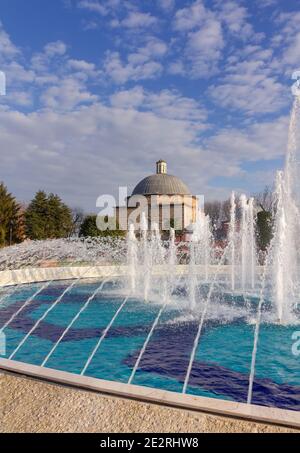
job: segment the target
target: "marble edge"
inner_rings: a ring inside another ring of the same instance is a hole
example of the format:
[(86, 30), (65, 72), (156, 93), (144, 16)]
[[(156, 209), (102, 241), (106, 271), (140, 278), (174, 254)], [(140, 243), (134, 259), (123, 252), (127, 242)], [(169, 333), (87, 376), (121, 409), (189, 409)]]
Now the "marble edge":
[(86, 376), (82, 376), (66, 372), (10, 360), (1, 358), (0, 361), (0, 368), (2, 371), (39, 379), (78, 388), (84, 390), (88, 390), (123, 398), (128, 398), (146, 402), (169, 406), (181, 409), (203, 412), (215, 415), (249, 420), (256, 422), (286, 426), (293, 428), (300, 428), (300, 412), (254, 405), (198, 396), (188, 395), (162, 390), (104, 380)]

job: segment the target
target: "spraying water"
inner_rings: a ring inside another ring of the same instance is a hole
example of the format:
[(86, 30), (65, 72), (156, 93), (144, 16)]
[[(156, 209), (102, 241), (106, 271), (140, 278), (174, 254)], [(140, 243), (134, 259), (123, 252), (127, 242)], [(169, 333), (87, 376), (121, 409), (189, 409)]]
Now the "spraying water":
[(130, 280), (130, 287), (131, 293), (134, 293), (136, 289), (136, 285), (137, 263), (137, 258), (138, 260), (137, 251), (137, 242), (134, 229), (134, 225), (132, 224), (131, 223), (129, 230), (128, 236), (127, 238), (128, 244), (127, 242), (128, 256), (128, 272)]
[[(250, 198), (248, 201), (246, 195), (241, 195), (240, 200), (241, 217), (240, 226), (240, 251), (239, 255), (241, 270), (241, 288), (244, 294), (248, 288), (254, 289), (255, 283), (256, 256), (255, 233), (254, 198)], [(233, 245), (235, 243), (235, 239), (231, 238)], [(237, 228), (238, 227), (233, 226), (235, 233)]]
[(196, 271), (196, 246), (198, 238), (197, 234), (194, 230), (190, 244), (189, 250), (190, 254), (189, 261), (188, 284), (189, 303), (191, 311), (192, 310), (194, 310), (196, 306), (196, 292), (198, 284), (198, 281)]
[(141, 247), (142, 255), (141, 259), (142, 263), (143, 274), (142, 281), (144, 289), (144, 300), (148, 302), (151, 280), (152, 258), (151, 247), (149, 247), (148, 238), (148, 224), (145, 213), (142, 213), (141, 222), (141, 228), (142, 242)]
[(190, 246), (189, 271), (188, 283), (190, 302), (190, 307), (192, 310), (196, 307), (197, 291), (199, 283), (199, 279), (203, 281), (208, 281), (209, 275), (209, 266), (211, 265), (212, 249), (212, 236), (210, 220), (209, 216), (206, 216), (203, 211), (199, 210), (196, 222), (193, 226), (193, 231)]
[(231, 276), (231, 290), (235, 292), (235, 284), (236, 286), (235, 277), (235, 259), (236, 243), (235, 245), (236, 237), (236, 203), (235, 194), (236, 193), (232, 192), (230, 202), (230, 221), (229, 234), (230, 254)]
[(294, 313), (297, 308), (300, 288), (300, 276), (299, 272), (300, 258), (300, 149), (300, 125), (299, 121), (300, 105), (300, 99), (296, 96), (293, 107), (290, 122), (287, 154), (285, 168), (283, 172), (278, 172), (276, 180), (276, 189), (275, 194), (277, 206), (276, 211), (274, 234), (271, 249), (271, 254), (272, 277), (274, 284), (273, 299), (276, 307), (278, 322), (283, 323), (294, 322)]

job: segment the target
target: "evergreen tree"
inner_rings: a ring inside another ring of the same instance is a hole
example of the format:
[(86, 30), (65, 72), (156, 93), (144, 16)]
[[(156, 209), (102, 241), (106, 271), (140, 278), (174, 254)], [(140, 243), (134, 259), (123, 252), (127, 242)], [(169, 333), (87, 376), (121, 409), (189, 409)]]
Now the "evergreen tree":
[(258, 249), (262, 251), (266, 251), (268, 248), (272, 239), (273, 235), (273, 220), (272, 215), (270, 212), (266, 211), (262, 210), (264, 211), (260, 211), (257, 215), (257, 226), (256, 224), (257, 232), (257, 241)]
[(29, 238), (34, 240), (39, 239), (46, 239), (46, 227), (47, 205), (47, 194), (43, 191), (38, 191), (33, 199), (29, 205), (25, 213), (25, 222), (26, 234)]
[(89, 215), (87, 216), (86, 216), (81, 225), (79, 235), (81, 237), (96, 237), (100, 236), (100, 232), (97, 227), (96, 222), (97, 215)]
[(13, 196), (8, 192), (6, 186), (2, 183), (0, 183), (0, 247), (22, 241), (21, 233), (22, 231), (20, 207)]
[(97, 216), (95, 215), (90, 215), (86, 216), (81, 225), (79, 236), (82, 237), (121, 237), (125, 235), (125, 231), (119, 230), (118, 224), (116, 230), (107, 230), (103, 231), (98, 229), (96, 221), (97, 221)]
[(47, 195), (44, 191), (38, 191), (28, 207), (25, 214), (26, 230), (27, 235), (30, 239), (37, 240), (60, 238), (69, 236), (72, 228), (72, 216), (71, 211), (68, 206), (64, 204), (60, 198), (56, 195), (52, 194)]

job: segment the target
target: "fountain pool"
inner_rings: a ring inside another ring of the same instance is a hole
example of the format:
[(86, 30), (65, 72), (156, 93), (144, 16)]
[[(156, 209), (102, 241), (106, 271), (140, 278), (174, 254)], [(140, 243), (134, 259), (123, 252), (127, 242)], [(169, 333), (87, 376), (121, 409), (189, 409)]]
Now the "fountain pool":
[[(211, 285), (204, 284), (197, 288), (197, 309), (191, 309), (187, 294), (189, 286), (179, 282), (166, 305), (161, 301), (160, 291), (154, 292), (149, 302), (126, 294), (128, 281), (119, 278), (111, 280), (100, 280), (90, 279), (21, 285), (14, 289), (1, 289), (0, 323), (7, 338), (7, 349), (5, 357), (20, 362), (97, 378), (182, 393), (186, 379), (203, 309)], [(200, 340), (197, 344), (185, 392), (189, 394), (246, 403), (248, 397), (256, 313), (260, 295), (246, 297), (226, 291), (222, 283), (218, 283), (213, 291), (202, 329)], [(251, 402), (258, 405), (295, 410), (300, 410), (300, 377), (299, 358), (291, 353), (292, 337), (295, 327), (290, 325), (280, 326), (270, 322), (272, 315), (271, 307), (266, 304), (261, 318), (259, 347), (257, 354)], [(163, 283), (156, 277), (151, 284), (160, 289)]]

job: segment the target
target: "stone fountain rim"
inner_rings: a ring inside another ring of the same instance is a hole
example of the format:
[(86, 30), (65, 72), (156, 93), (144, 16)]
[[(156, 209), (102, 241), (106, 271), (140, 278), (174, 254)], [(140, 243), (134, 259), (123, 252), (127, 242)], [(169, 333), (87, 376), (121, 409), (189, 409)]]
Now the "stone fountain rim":
[[(0, 287), (13, 286), (24, 284), (52, 281), (75, 280), (73, 279), (93, 278), (97, 279), (102, 278), (110, 278), (125, 277), (128, 273), (128, 266), (124, 265), (100, 265), (98, 266), (80, 266), (46, 267), (31, 268), (31, 267), (13, 270), (0, 271)], [(229, 275), (231, 271), (231, 265), (210, 265), (207, 271), (211, 274)], [(189, 265), (175, 265), (175, 275), (185, 275), (192, 270)], [(168, 270), (168, 265), (154, 266), (153, 275), (160, 275)], [(197, 273), (204, 272), (204, 266), (197, 265), (192, 268)], [(262, 267), (257, 267), (258, 272), (261, 272)]]
[(286, 426), (290, 428), (300, 428), (300, 412), (294, 411), (267, 407), (199, 396), (184, 394), (111, 381), (103, 380), (91, 377), (78, 375), (66, 372), (38, 366), (5, 359), (0, 359), (0, 368), (3, 372), (15, 374), (56, 384), (100, 393), (105, 395), (128, 399), (187, 410), (237, 419), (242, 419), (254, 422), (266, 423), (279, 426)]

